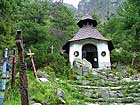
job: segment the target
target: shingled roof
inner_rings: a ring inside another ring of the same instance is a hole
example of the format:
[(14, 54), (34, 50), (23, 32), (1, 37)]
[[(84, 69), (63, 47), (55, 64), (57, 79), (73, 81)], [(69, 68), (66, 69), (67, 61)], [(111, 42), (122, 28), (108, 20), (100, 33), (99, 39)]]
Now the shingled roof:
[(96, 20), (93, 19), (92, 16), (87, 15), (83, 17), (82, 18), (77, 24), (80, 28), (78, 32), (74, 35), (74, 37), (67, 42), (63, 47), (63, 49), (67, 52), (65, 53), (69, 53), (69, 49), (70, 45), (71, 42), (78, 41), (86, 39), (94, 39), (99, 40), (106, 41), (108, 42), (108, 46), (110, 51), (114, 49), (114, 47), (111, 41), (107, 39), (103, 36), (101, 34), (95, 27), (97, 26), (97, 24)]
[(107, 39), (101, 35), (99, 31), (94, 27), (87, 25), (89, 26), (87, 26), (80, 28), (80, 29), (71, 40), (68, 41), (75, 41), (84, 39), (91, 38), (95, 39), (108, 41), (108, 39)]

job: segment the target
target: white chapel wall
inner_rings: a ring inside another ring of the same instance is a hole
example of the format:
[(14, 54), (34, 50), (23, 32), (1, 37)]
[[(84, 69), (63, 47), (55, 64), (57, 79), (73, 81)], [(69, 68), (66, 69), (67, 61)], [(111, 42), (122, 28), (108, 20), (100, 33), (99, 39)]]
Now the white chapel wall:
[[(111, 67), (110, 58), (110, 51), (109, 51), (107, 42), (102, 42), (97, 45), (98, 51), (98, 57), (99, 69), (111, 68), (109, 67)], [(106, 53), (105, 57), (104, 55), (103, 57), (101, 54), (104, 50)]]
[[(69, 60), (71, 64), (72, 67), (73, 65), (73, 63), (76, 58), (82, 59), (82, 47), (86, 44), (92, 44), (96, 46), (97, 47), (98, 55), (98, 59), (99, 69), (102, 69), (110, 67), (111, 63), (110, 62), (110, 53), (108, 49), (108, 45), (106, 41), (102, 41), (93, 39), (84, 39), (86, 40), (74, 41), (76, 42), (71, 42), (70, 46), (69, 59)], [(79, 56), (77, 57), (74, 56), (74, 52), (77, 51), (79, 52)], [(102, 51), (105, 51), (106, 52), (106, 56), (103, 57), (101, 54)]]

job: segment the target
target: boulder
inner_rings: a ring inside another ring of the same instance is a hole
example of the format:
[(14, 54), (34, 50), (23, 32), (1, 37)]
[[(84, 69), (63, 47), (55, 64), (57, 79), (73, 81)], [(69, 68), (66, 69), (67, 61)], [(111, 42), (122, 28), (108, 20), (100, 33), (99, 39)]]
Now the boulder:
[(80, 75), (87, 73), (92, 70), (92, 64), (88, 61), (85, 59), (82, 60), (77, 58), (77, 59), (74, 60), (74, 66), (76, 69), (78, 74), (82, 74)]
[(82, 74), (82, 67), (83, 63), (81, 59), (75, 59), (73, 65), (74, 63), (74, 68), (76, 69), (78, 74)]
[(37, 77), (40, 78), (50, 78), (48, 77), (50, 76), (45, 73), (41, 71), (37, 71)]
[(92, 68), (92, 64), (84, 58), (83, 59), (83, 64), (87, 66), (91, 71)]

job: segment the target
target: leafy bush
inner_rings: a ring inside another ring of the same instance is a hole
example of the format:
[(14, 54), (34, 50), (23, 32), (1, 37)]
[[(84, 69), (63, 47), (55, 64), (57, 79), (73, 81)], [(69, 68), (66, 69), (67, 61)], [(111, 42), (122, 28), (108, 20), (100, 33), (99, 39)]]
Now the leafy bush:
[(129, 52), (125, 50), (120, 51), (118, 52), (114, 50), (113, 49), (111, 56), (112, 62), (115, 63), (113, 62), (118, 62), (122, 64), (122, 65), (126, 65), (131, 64), (132, 54)]

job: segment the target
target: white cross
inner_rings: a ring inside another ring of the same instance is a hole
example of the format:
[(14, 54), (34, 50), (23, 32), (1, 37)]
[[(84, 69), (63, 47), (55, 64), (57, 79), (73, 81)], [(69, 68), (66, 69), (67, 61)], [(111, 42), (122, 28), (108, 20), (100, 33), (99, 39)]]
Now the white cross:
[(31, 58), (34, 54), (35, 53), (32, 53), (30, 49), (28, 51), (30, 52), (27, 52), (27, 56), (28, 54)]

